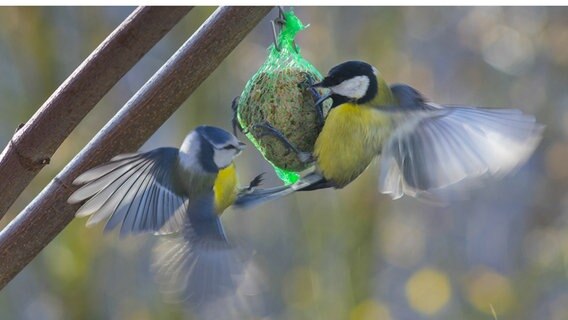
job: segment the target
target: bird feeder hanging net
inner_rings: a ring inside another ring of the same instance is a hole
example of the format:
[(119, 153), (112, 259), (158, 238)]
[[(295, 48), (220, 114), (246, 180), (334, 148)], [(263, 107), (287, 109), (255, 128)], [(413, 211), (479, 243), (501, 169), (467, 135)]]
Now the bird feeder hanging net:
[[(311, 154), (317, 137), (321, 129), (322, 122), (316, 110), (314, 95), (309, 88), (309, 83), (321, 81), (323, 77), (313, 65), (301, 56), (299, 47), (295, 44), (294, 39), (298, 32), (306, 28), (291, 10), (283, 13), (283, 17), (280, 21), (282, 27), (274, 43), (268, 49), (268, 56), (265, 62), (247, 83), (238, 101), (237, 108), (237, 119), (243, 131), (254, 145), (273, 166), (278, 177), (286, 184), (295, 183), (299, 178), (299, 172), (309, 167), (309, 163), (301, 160), (295, 152), (279, 139), (271, 134), (267, 134), (267, 126), (279, 132), (300, 151)], [(327, 103), (323, 108), (323, 115), (329, 107)]]

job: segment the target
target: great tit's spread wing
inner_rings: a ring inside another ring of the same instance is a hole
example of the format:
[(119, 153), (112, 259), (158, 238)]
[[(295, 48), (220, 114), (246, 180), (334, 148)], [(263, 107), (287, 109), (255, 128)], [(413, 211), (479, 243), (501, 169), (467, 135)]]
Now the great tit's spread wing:
[(380, 186), (381, 192), (390, 194), (394, 198), (398, 198), (404, 193), (414, 196), (427, 198), (436, 191), (471, 177), (476, 177), (489, 173), (498, 175), (507, 173), (522, 164), (533, 152), (541, 138), (543, 126), (535, 122), (535, 118), (513, 109), (485, 109), (463, 106), (441, 106), (424, 102), (419, 105), (413, 106), (405, 105), (395, 117), (397, 125), (388, 140), (383, 144), (381, 157)]
[(129, 154), (117, 156), (107, 163), (87, 171), (75, 179), (74, 184), (85, 184), (68, 198), (68, 203), (76, 203), (89, 199), (77, 212), (76, 216), (90, 216), (86, 226), (92, 225), (107, 219), (105, 231), (111, 230), (121, 223), (120, 236), (132, 233), (137, 233), (149, 231), (158, 231), (187, 202), (187, 198), (176, 178), (176, 170), (178, 155), (178, 148), (160, 148), (145, 153)]

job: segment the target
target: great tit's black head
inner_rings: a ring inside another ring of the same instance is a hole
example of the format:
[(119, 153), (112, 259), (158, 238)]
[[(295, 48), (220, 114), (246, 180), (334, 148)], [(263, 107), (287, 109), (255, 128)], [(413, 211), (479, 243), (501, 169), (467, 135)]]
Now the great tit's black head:
[(238, 156), (246, 145), (240, 141), (232, 134), (222, 129), (216, 127), (203, 125), (198, 127), (191, 133), (187, 137), (180, 150), (187, 153), (191, 157), (196, 159), (195, 163), (203, 170), (209, 172), (215, 172), (230, 165), (236, 156)]
[(334, 101), (334, 105), (338, 105), (337, 100), (341, 101), (341, 103), (350, 101), (361, 104), (372, 100), (378, 93), (377, 69), (365, 62), (359, 61), (347, 61), (336, 66), (331, 69), (326, 77), (319, 83), (314, 85), (314, 87), (321, 87), (330, 89), (332, 97)]

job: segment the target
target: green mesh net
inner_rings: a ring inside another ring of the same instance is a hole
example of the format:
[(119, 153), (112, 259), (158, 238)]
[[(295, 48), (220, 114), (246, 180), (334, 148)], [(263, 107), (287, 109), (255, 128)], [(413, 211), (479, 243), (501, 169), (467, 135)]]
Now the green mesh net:
[[(301, 56), (299, 47), (295, 44), (294, 39), (297, 33), (306, 28), (292, 11), (284, 12), (284, 21), (277, 39), (278, 49), (273, 43), (268, 49), (268, 56), (265, 62), (247, 83), (239, 99), (237, 109), (237, 119), (249, 139), (263, 155), (273, 166), (278, 177), (286, 184), (295, 183), (299, 178), (299, 173), (310, 165), (301, 161), (296, 154), (279, 139), (271, 135), (266, 135), (266, 130), (254, 125), (267, 124), (282, 133), (299, 151), (311, 153), (316, 139), (321, 129), (321, 124), (318, 120), (313, 94), (308, 89), (309, 81), (320, 81), (323, 77), (315, 67)], [(324, 104), (324, 113), (329, 106)]]

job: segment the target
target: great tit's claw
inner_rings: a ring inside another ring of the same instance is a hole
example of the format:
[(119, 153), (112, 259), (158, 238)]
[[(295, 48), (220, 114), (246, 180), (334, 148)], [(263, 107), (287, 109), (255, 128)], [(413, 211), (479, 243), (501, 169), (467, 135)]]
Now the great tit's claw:
[(318, 125), (323, 126), (325, 119), (324, 120), (323, 108), (323, 104), (321, 103), (317, 104), (316, 102), (320, 100), (321, 99), (321, 95), (319, 93), (315, 88), (311, 87), (309, 89), (312, 94), (314, 98), (314, 103), (316, 103), (315, 108)]
[(306, 152), (301, 151), (293, 144), (277, 129), (273, 127), (269, 122), (263, 121), (264, 122), (253, 125), (251, 129), (257, 131), (262, 130), (259, 132), (260, 136), (264, 136), (269, 135), (274, 137), (281, 141), (287, 148), (294, 152), (300, 161), (304, 162), (305, 157)]
[(311, 94), (314, 100), (316, 112), (317, 121), (319, 126), (323, 126), (324, 120), (323, 110), (323, 106), (321, 103), (317, 103), (322, 97), (317, 90), (317, 89), (312, 86), (315, 82), (313, 78), (310, 74), (306, 73), (305, 76), (307, 78), (298, 84), (300, 88), (308, 90)]

